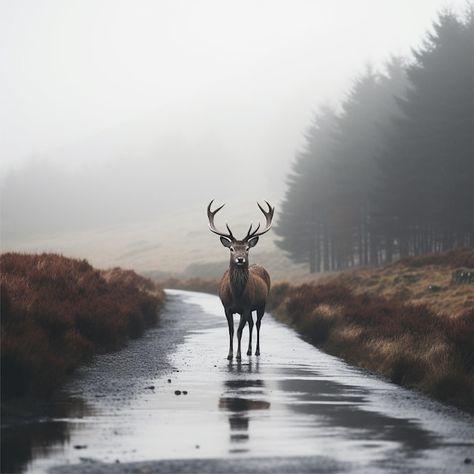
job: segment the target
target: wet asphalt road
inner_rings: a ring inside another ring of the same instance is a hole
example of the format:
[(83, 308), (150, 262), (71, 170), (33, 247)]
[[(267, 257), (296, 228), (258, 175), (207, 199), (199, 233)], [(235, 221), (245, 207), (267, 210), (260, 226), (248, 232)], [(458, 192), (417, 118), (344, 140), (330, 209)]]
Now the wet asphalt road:
[[(261, 332), (261, 357), (244, 356), (241, 362), (226, 360), (228, 346), (227, 325), (219, 299), (211, 295), (169, 290), (167, 306), (159, 326), (118, 353), (100, 356), (91, 367), (83, 368), (55, 402), (45, 407), (43, 417), (16, 423), (8, 419), (2, 434), (2, 451), (10, 453), (8, 465), (17, 471), (66, 473), (159, 472), (236, 472), (278, 473), (283, 472), (400, 472), (473, 473), (474, 465), (465, 462), (466, 458), (474, 459), (474, 421), (473, 417), (386, 382), (319, 351), (299, 338), (295, 332), (265, 315)], [(248, 333), (245, 329), (243, 341), (245, 349)]]

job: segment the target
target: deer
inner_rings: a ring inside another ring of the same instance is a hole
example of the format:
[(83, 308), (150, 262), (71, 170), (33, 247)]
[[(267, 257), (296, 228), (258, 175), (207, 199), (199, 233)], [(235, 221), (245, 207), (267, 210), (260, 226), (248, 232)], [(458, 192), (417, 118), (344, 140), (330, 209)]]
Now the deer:
[(269, 231), (272, 225), (272, 221), (275, 208), (266, 201), (267, 211), (257, 202), (258, 207), (264, 215), (266, 220), (265, 228), (259, 232), (260, 222), (254, 230), (252, 223), (246, 235), (241, 241), (235, 238), (228, 224), (226, 223), (227, 232), (223, 232), (217, 229), (214, 223), (214, 216), (223, 208), (225, 203), (213, 211), (211, 207), (214, 201), (213, 199), (206, 208), (210, 231), (219, 236), (221, 244), (230, 250), (230, 259), (229, 268), (224, 274), (218, 286), (218, 293), (224, 309), (229, 331), (229, 350), (227, 360), (233, 360), (234, 314), (240, 314), (240, 320), (237, 332), (238, 345), (236, 359), (241, 361), (241, 342), (242, 332), (247, 322), (249, 326), (249, 342), (247, 355), (252, 356), (252, 333), (254, 324), (251, 312), (256, 311), (257, 315), (256, 325), (257, 333), (256, 356), (260, 356), (260, 333), (261, 321), (264, 315), (267, 298), (271, 287), (271, 282), (269, 274), (261, 265), (249, 265), (249, 250), (257, 244), (260, 236)]

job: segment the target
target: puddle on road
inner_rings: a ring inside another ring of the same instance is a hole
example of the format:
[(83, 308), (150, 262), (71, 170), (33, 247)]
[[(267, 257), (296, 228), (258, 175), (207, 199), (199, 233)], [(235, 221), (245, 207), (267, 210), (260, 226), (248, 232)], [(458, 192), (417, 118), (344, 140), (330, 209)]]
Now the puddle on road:
[[(13, 472), (44, 472), (53, 465), (98, 461), (112, 463), (162, 459), (227, 458), (290, 456), (326, 456), (362, 468), (403, 470), (403, 466), (435, 467), (446, 466), (462, 469), (462, 460), (472, 454), (473, 427), (465, 415), (354, 369), (335, 358), (322, 353), (300, 339), (293, 331), (265, 315), (261, 332), (261, 357), (246, 357), (240, 362), (227, 362), (227, 327), (218, 298), (204, 294), (170, 291), (167, 320), (158, 333), (133, 343), (125, 350), (98, 363), (98, 367), (86, 372), (70, 386), (72, 395), (82, 394), (82, 410), (68, 411), (67, 406), (76, 402), (63, 401), (63, 412), (46, 414), (42, 422), (23, 426), (19, 423), (6, 431), (4, 452), (16, 454), (8, 457)], [(152, 366), (166, 367), (151, 378)]]
[(25, 406), (25, 404), (11, 406), (8, 413), (2, 414), (1, 459), (1, 473), (8, 473), (23, 472), (32, 461), (37, 458), (55, 457), (57, 452), (61, 452), (64, 446), (70, 443), (72, 431), (80, 430), (81, 424), (84, 418), (93, 415), (93, 410), (82, 400), (74, 397), (64, 396), (47, 403), (32, 402)]
[(333, 381), (318, 377), (312, 371), (301, 369), (294, 369), (292, 378), (287, 378), (285, 373), (279, 383), (281, 390), (289, 396), (287, 407), (297, 414), (304, 417), (310, 416), (318, 427), (318, 431), (325, 432), (328, 437), (340, 437), (352, 442), (362, 452), (367, 453), (369, 449), (375, 463), (382, 462), (388, 457), (393, 461), (398, 457), (402, 456), (405, 460), (411, 459), (424, 458), (428, 450), (435, 450), (438, 446), (438, 436), (422, 427), (418, 421), (408, 418), (398, 418), (375, 411), (364, 410), (365, 405), (369, 402), (370, 390), (359, 386), (343, 385)]

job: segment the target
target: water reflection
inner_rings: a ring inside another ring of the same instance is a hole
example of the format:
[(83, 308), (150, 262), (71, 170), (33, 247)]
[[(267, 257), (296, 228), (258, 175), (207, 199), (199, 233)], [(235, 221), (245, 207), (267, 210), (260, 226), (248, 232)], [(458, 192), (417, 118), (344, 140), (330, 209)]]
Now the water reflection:
[(346, 437), (354, 439), (364, 439), (371, 440), (376, 446), (378, 442), (393, 442), (400, 447), (405, 456), (412, 457), (420, 456), (426, 450), (436, 448), (438, 444), (438, 439), (434, 434), (422, 428), (418, 421), (405, 418), (395, 418), (385, 414), (366, 409), (368, 390), (360, 387), (345, 385), (325, 379), (314, 378), (314, 372), (301, 369), (295, 369), (292, 378), (282, 378), (278, 383), (281, 389), (292, 394), (292, 399), (288, 406), (291, 410), (300, 414), (313, 416), (316, 424), (327, 428), (327, 433), (334, 432), (336, 436), (338, 430), (343, 430)]
[(1, 473), (20, 473), (24, 471), (32, 460), (41, 457), (45, 457), (59, 446), (69, 443), (71, 426), (75, 426), (67, 419), (77, 419), (89, 414), (90, 410), (81, 399), (71, 398), (56, 400), (42, 404), (27, 404), (23, 402), (2, 407), (1, 448)]
[[(257, 375), (259, 370), (258, 363), (253, 367), (251, 363), (244, 365), (239, 362), (234, 366), (232, 362), (229, 365), (229, 375), (234, 373), (239, 377), (227, 379), (224, 383), (224, 390), (219, 400), (219, 409), (226, 412), (228, 417), (230, 432), (229, 436), (231, 447), (229, 452), (234, 453), (244, 453), (249, 451), (249, 425), (254, 411), (263, 410), (267, 410), (271, 407), (267, 399), (267, 395), (264, 382), (262, 379), (252, 377), (254, 373)], [(247, 378), (246, 374), (253, 374)]]

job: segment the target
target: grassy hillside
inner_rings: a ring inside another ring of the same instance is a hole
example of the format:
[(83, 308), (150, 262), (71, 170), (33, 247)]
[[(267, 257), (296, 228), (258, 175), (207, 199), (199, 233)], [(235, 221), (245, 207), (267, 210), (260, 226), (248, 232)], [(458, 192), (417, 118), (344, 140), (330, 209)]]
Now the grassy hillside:
[[(51, 232), (44, 235), (36, 235), (1, 242), (5, 251), (19, 251), (27, 253), (58, 252), (78, 258), (86, 257), (95, 267), (104, 268), (115, 266), (133, 268), (142, 273), (163, 278), (174, 276), (185, 278), (192, 276), (204, 276), (208, 278), (221, 276), (228, 265), (229, 251), (220, 244), (218, 237), (209, 231), (206, 213), (206, 206), (211, 198), (189, 203), (177, 209), (157, 212), (153, 218), (128, 222), (121, 220), (118, 224), (88, 229)], [(292, 263), (274, 243), (275, 235), (270, 231), (251, 252), (251, 263), (265, 263), (274, 278), (282, 278), (288, 275), (304, 274), (307, 266)], [(251, 222), (263, 222), (264, 218), (253, 199), (243, 196), (228, 201), (226, 206), (216, 217), (216, 223), (223, 227), (228, 222), (237, 237), (245, 235)], [(261, 196), (278, 206), (278, 196)]]
[(422, 391), (474, 413), (474, 280), (468, 276), (474, 274), (474, 250), (470, 249), (407, 259), (380, 269), (363, 269), (346, 272), (312, 283), (295, 286), (285, 283), (274, 285), (271, 297), (271, 309), (276, 316), (294, 327), (311, 342), (329, 353), (343, 358), (353, 364), (386, 376), (393, 382)]
[(156, 323), (158, 310), (164, 302), (164, 294), (154, 283), (132, 272), (116, 268), (106, 271), (95, 270), (87, 261), (67, 258), (54, 254), (29, 254), (7, 253), (0, 256), (1, 276), (1, 356), (2, 400), (27, 394), (46, 395), (53, 391), (75, 368), (91, 359), (94, 353), (119, 349), (130, 338), (139, 337), (146, 328)]
[(469, 278), (468, 273), (472, 271), (471, 281), (474, 283), (474, 249), (461, 249), (442, 253), (407, 258), (381, 268), (363, 269), (344, 272), (332, 277), (322, 279), (321, 282), (333, 282), (348, 287), (357, 294), (370, 293), (390, 299), (395, 299), (418, 305), (425, 305), (437, 314), (441, 314), (451, 317), (460, 315), (474, 309), (474, 285), (468, 285)]

